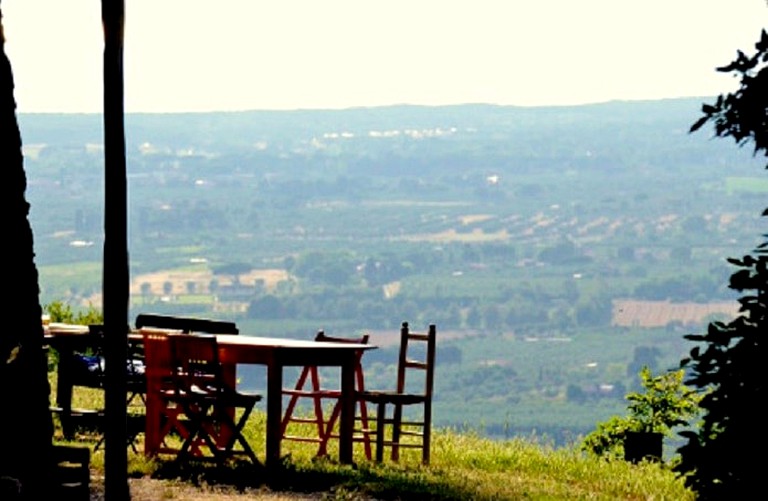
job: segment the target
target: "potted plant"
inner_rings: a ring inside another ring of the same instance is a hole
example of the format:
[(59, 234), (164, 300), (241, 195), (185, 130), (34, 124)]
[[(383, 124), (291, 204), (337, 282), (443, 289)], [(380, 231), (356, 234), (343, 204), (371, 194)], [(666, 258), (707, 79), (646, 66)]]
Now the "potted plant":
[(641, 383), (645, 391), (629, 393), (626, 397), (630, 402), (628, 406), (631, 425), (624, 437), (624, 454), (626, 461), (637, 462), (645, 458), (660, 460), (662, 456), (663, 438), (670, 435), (674, 427), (687, 425), (689, 419), (695, 415), (698, 410), (699, 395), (693, 390), (686, 387), (683, 383), (684, 370), (670, 371), (654, 377), (648, 367), (643, 367), (640, 373)]
[(643, 367), (639, 374), (643, 391), (626, 394), (629, 414), (624, 417), (614, 417), (603, 423), (599, 423), (597, 429), (585, 437), (582, 448), (599, 456), (622, 456), (628, 461), (637, 462), (646, 459), (661, 461), (664, 436), (671, 436), (673, 428), (686, 425), (697, 414), (701, 397), (695, 390), (690, 389), (683, 384), (684, 370), (669, 371), (653, 377), (649, 367)]

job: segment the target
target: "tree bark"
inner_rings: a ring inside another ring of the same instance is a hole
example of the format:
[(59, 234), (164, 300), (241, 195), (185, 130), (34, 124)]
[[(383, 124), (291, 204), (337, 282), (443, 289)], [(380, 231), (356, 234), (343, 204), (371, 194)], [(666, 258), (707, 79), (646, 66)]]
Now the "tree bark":
[(3, 202), (3, 216), (6, 238), (6, 269), (13, 270), (12, 294), (6, 295), (4, 327), (0, 333), (0, 382), (3, 386), (3, 410), (0, 414), (0, 428), (3, 434), (3, 445), (0, 460), (1, 496), (5, 499), (48, 499), (46, 488), (52, 487), (53, 466), (51, 461), (53, 428), (49, 406), (50, 388), (47, 375), (47, 359), (43, 349), (44, 341), (39, 294), (38, 273), (35, 262), (33, 234), (29, 220), (29, 205), (25, 198), (26, 178), (23, 162), (21, 135), (17, 119), (12, 68), (5, 52), (5, 41), (2, 29), (2, 10), (0, 10), (0, 165), (5, 176), (0, 184), (0, 198)]
[(123, 48), (125, 14), (124, 0), (102, 0), (102, 22), (104, 33), (103, 75), (104, 87), (105, 200), (103, 287), (103, 301), (105, 340), (105, 362), (106, 366), (105, 407), (107, 418), (105, 430), (105, 497), (111, 501), (127, 501), (130, 497), (127, 475), (126, 369), (126, 357), (128, 330), (129, 281), (127, 231), (127, 189), (124, 124)]

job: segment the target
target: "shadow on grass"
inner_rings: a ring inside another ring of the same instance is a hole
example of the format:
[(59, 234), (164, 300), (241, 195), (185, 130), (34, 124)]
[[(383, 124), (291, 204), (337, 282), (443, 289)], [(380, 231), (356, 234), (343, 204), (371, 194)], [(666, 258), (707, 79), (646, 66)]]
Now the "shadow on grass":
[(185, 463), (161, 462), (153, 474), (153, 478), (178, 480), (198, 486), (225, 486), (242, 492), (248, 489), (266, 488), (274, 492), (304, 494), (325, 493), (322, 499), (371, 499), (384, 500), (411, 499), (449, 501), (476, 499), (476, 492), (469, 486), (448, 485), (439, 481), (440, 474), (430, 475), (422, 468), (408, 468), (370, 463), (354, 465), (342, 465), (323, 459), (307, 462), (293, 463), (290, 457), (285, 457), (279, 467), (269, 469), (263, 466), (245, 462), (235, 462), (225, 465), (191, 461)]

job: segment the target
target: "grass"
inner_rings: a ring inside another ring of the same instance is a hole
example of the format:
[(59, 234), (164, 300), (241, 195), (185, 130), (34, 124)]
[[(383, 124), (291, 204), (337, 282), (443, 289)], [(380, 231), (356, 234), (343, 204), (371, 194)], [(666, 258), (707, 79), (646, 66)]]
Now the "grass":
[[(576, 446), (556, 448), (532, 438), (517, 438), (501, 441), (487, 439), (473, 433), (439, 429), (433, 433), (431, 465), (422, 467), (416, 450), (404, 450), (400, 462), (378, 464), (365, 460), (361, 445), (356, 445), (354, 466), (340, 464), (330, 459), (314, 459), (315, 444), (288, 442), (283, 443), (284, 460), (279, 471), (267, 471), (261, 467), (243, 463), (235, 463), (222, 467), (205, 464), (176, 465), (171, 457), (148, 459), (141, 452), (141, 443), (137, 454), (128, 447), (130, 484), (134, 501), (147, 501), (159, 499), (223, 501), (233, 499), (254, 499), (399, 500), (403, 499), (436, 500), (505, 500), (528, 499), (551, 500), (693, 500), (694, 496), (671, 471), (668, 465), (656, 463), (631, 464), (620, 460), (607, 460), (583, 455)], [(246, 435), (258, 455), (263, 455), (265, 416), (263, 411), (257, 410), (247, 424)], [(77, 387), (74, 396), (74, 407), (94, 408), (102, 405), (103, 397), (101, 391)], [(104, 478), (104, 452), (101, 448), (92, 453), (91, 467), (93, 479)], [(93, 446), (99, 438), (99, 434), (84, 432), (76, 436), (79, 445)], [(98, 491), (100, 482), (96, 479), (93, 490)], [(60, 443), (62, 439), (58, 433), (55, 439)], [(55, 378), (51, 381), (55, 391)]]

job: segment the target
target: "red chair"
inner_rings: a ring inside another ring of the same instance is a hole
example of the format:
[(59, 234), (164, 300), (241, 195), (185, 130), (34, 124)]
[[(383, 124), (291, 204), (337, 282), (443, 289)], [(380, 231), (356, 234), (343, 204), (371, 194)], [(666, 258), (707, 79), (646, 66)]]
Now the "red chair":
[[(244, 455), (255, 464), (259, 463), (253, 451), (242, 433), (244, 427), (256, 403), (262, 399), (261, 395), (240, 392), (226, 382), (218, 356), (219, 350), (215, 335), (183, 334), (170, 334), (169, 338), (172, 352), (171, 375), (172, 387), (163, 392), (163, 398), (181, 408), (189, 422), (188, 433), (177, 457), (182, 460), (192, 456), (204, 459), (212, 458), (219, 464), (230, 458)], [(203, 452), (205, 447), (212, 455), (207, 457)]]
[[(318, 366), (305, 366), (293, 388), (283, 389), (282, 394), (290, 397), (281, 424), (281, 431), (283, 440), (318, 443), (317, 457), (328, 456), (328, 444), (331, 439), (339, 439), (335, 427), (340, 415), (340, 401), (341, 391), (339, 387), (330, 388), (321, 386), (319, 370)], [(357, 400), (357, 420), (362, 423), (362, 429), (357, 430), (353, 440), (363, 443), (365, 456), (370, 460), (372, 456), (370, 431), (368, 429), (368, 413), (365, 401)], [(367, 344), (369, 339), (368, 334), (357, 338), (328, 337), (322, 330), (316, 334), (315, 341), (325, 342)], [(312, 424), (318, 429), (315, 436), (300, 435), (289, 432), (290, 423), (305, 424)], [(358, 393), (364, 390), (364, 375), (361, 363), (363, 352), (359, 351), (355, 368), (355, 388)], [(297, 405), (300, 399), (311, 400), (313, 414), (308, 416), (297, 414)], [(327, 419), (324, 407), (328, 401), (335, 401)]]
[(173, 391), (172, 353), (169, 335), (176, 332), (162, 329), (142, 328), (145, 363), (145, 372), (147, 385), (146, 394), (146, 403), (145, 454), (151, 456), (161, 453), (174, 454), (179, 453), (179, 448), (170, 446), (165, 440), (173, 433), (178, 434), (183, 440), (189, 436), (189, 431), (180, 418), (182, 407), (166, 396)]

